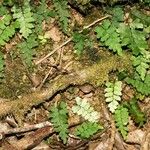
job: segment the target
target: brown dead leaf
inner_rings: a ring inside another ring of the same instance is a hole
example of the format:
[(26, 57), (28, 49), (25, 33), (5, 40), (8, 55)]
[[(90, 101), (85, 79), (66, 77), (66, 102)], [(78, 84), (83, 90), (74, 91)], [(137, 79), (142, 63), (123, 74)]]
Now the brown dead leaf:
[(54, 27), (52, 28), (48, 31), (46, 31), (44, 36), (48, 39), (50, 39), (50, 37), (53, 41), (58, 42), (61, 40), (60, 32), (59, 31), (57, 27)]

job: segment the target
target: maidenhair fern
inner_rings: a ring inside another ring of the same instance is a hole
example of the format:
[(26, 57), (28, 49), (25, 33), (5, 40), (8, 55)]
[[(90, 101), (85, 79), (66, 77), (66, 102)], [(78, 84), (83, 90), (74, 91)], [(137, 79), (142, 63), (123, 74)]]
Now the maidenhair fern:
[(11, 22), (12, 17), (8, 14), (6, 16), (5, 14), (2, 18), (1, 20), (0, 18), (0, 45), (3, 46), (6, 44), (6, 41), (7, 43), (14, 34), (15, 34), (16, 22)]
[(21, 55), (24, 61), (27, 65), (29, 67), (33, 66), (32, 65), (32, 62), (33, 56), (35, 53), (34, 54), (34, 49), (37, 45), (38, 47), (38, 41), (37, 43), (36, 38), (34, 34), (33, 34), (29, 36), (28, 39), (18, 44), (18, 47), (20, 50)]
[(108, 105), (109, 109), (113, 114), (117, 108), (119, 104), (118, 100), (119, 101), (121, 101), (121, 97), (122, 93), (121, 94), (122, 88), (122, 82), (120, 81), (115, 81), (114, 83), (108, 82), (106, 84), (107, 88), (106, 86), (105, 92), (106, 102), (110, 103)]
[(141, 93), (141, 94), (148, 95), (150, 94), (150, 76), (148, 73), (145, 77), (144, 81), (143, 81), (139, 79), (126, 78), (126, 82), (129, 84), (130, 84), (134, 87), (135, 87), (137, 91)]
[(102, 25), (98, 27), (96, 27), (95, 31), (97, 34), (97, 38), (107, 46), (109, 47), (109, 49), (113, 50), (113, 51), (118, 53), (118, 55), (122, 55), (122, 48), (120, 42), (121, 44), (121, 40), (118, 33), (116, 32), (117, 28), (108, 20), (104, 20), (106, 21), (103, 21)]
[(115, 112), (114, 116), (116, 123), (116, 125), (118, 129), (121, 133), (124, 139), (126, 139), (127, 134), (128, 130), (127, 125), (129, 121), (129, 114), (128, 109), (122, 106), (118, 107), (118, 108)]
[(93, 135), (99, 130), (102, 130), (104, 128), (102, 126), (97, 123), (87, 122), (85, 122), (79, 126), (75, 129), (75, 135), (78, 136), (83, 139), (88, 138)]
[(141, 53), (143, 54), (136, 56), (138, 57), (134, 56), (132, 57), (133, 61), (133, 66), (137, 67), (136, 68), (136, 70), (139, 74), (142, 80), (144, 81), (147, 71), (148, 67), (149, 69), (150, 57), (150, 52), (148, 51), (142, 51)]
[(69, 19), (68, 20), (69, 16), (68, 5), (67, 6), (68, 1), (66, 0), (53, 0), (54, 6), (56, 11), (59, 18), (60, 25), (64, 32), (66, 33), (68, 31), (68, 27)]
[(76, 97), (75, 101), (76, 100), (77, 105), (72, 107), (72, 111), (75, 113), (76, 113), (81, 116), (86, 120), (90, 121), (91, 122), (97, 122), (99, 118), (100, 117), (98, 112), (94, 110), (94, 108), (90, 106), (90, 103), (88, 103), (86, 98), (83, 99), (79, 97)]
[(12, 9), (13, 14), (13, 18), (17, 20), (20, 26), (20, 33), (21, 33), (23, 37), (27, 39), (30, 34), (32, 33), (32, 29), (34, 28), (33, 21), (34, 23), (33, 12), (32, 14), (31, 9), (28, 1), (25, 1), (25, 3), (23, 7), (21, 8), (17, 8), (17, 6), (14, 6)]
[(67, 106), (65, 102), (61, 102), (57, 107), (53, 106), (50, 110), (50, 114), (49, 116), (52, 123), (54, 127), (54, 130), (59, 133), (60, 138), (62, 139), (64, 144), (66, 144), (68, 136), (68, 115), (67, 115), (68, 113)]
[(146, 121), (146, 116), (145, 115), (141, 110), (136, 99), (134, 98), (132, 99), (127, 103), (124, 104), (128, 109), (131, 116), (137, 125), (138, 124), (140, 126), (142, 126)]

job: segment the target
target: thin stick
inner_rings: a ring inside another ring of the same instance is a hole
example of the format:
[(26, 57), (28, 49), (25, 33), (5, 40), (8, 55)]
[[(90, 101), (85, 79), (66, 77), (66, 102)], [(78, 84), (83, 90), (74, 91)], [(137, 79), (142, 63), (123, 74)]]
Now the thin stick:
[[(70, 38), (59, 46), (57, 47), (52, 51), (42, 58), (36, 62), (35, 61), (35, 65), (38, 65), (39, 64), (52, 55), (58, 50), (69, 43), (70, 42), (72, 41), (73, 37), (70, 37)], [(109, 15), (106, 16), (101, 18), (100, 18), (96, 20), (90, 24), (84, 27), (83, 26), (83, 30), (82, 30), (78, 33), (82, 33), (85, 28), (86, 30), (87, 29), (91, 27), (97, 23), (111, 16)]]

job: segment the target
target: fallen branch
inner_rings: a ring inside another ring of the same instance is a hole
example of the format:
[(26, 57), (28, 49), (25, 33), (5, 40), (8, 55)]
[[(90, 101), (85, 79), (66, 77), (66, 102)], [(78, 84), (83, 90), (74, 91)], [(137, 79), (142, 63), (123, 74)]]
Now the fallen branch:
[(49, 126), (53, 126), (52, 125), (50, 122), (46, 121), (47, 122), (43, 122), (38, 124), (29, 125), (19, 128), (13, 128), (9, 129), (2, 133), (0, 133), (0, 134), (4, 135), (2, 136), (0, 137), (2, 137), (5, 135), (14, 134), (22, 133), (31, 131), (45, 127)]
[[(58, 50), (62, 48), (62, 47), (66, 45), (70, 42), (72, 41), (73, 37), (70, 38), (59, 46), (57, 47), (52, 51), (42, 58), (36, 62), (35, 61), (35, 65), (38, 65), (39, 64), (52, 55)], [(78, 33), (82, 33), (85, 28), (86, 30), (87, 29), (91, 27), (97, 23), (111, 16), (109, 15), (106, 16), (101, 18), (100, 18), (96, 20), (90, 24), (84, 27), (83, 26), (83, 30), (82, 30)]]

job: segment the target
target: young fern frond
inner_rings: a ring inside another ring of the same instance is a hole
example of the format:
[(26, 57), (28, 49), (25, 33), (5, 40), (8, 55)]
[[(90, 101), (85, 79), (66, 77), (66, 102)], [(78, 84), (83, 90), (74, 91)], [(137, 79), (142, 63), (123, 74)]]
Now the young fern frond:
[(124, 139), (126, 139), (127, 134), (128, 130), (127, 125), (129, 121), (129, 114), (128, 109), (122, 106), (121, 106), (117, 108), (115, 112), (114, 116), (116, 123), (116, 125), (118, 129), (121, 133)]
[(121, 97), (122, 93), (121, 94), (122, 88), (122, 82), (120, 81), (115, 81), (115, 83), (107, 82), (106, 85), (107, 86), (105, 90), (105, 92), (106, 102), (110, 103), (108, 105), (109, 109), (113, 114), (117, 108), (119, 104), (118, 100), (119, 101), (121, 101)]
[(17, 8), (16, 6), (13, 6), (12, 10), (13, 14), (13, 18), (17, 20), (20, 26), (20, 33), (21, 33), (23, 37), (27, 39), (30, 34), (32, 33), (32, 29), (34, 28), (33, 22), (35, 21), (33, 17), (33, 12), (32, 14), (31, 9), (28, 1), (26, 1), (23, 7), (22, 6), (22, 10), (21, 8)]
[(84, 119), (89, 121), (90, 122), (98, 122), (99, 117), (100, 117), (98, 112), (94, 110), (94, 108), (90, 106), (90, 103), (88, 103), (86, 98), (82, 99), (80, 97), (76, 97), (76, 101), (77, 105), (72, 107), (72, 111), (75, 113), (76, 113), (84, 118)]
[(93, 122), (95, 123), (89, 122), (85, 122), (79, 126), (75, 129), (75, 135), (78, 136), (83, 139), (88, 138), (95, 134), (98, 130), (102, 130), (104, 128), (102, 126), (97, 123)]
[(57, 107), (53, 106), (50, 110), (50, 112), (49, 117), (52, 123), (53, 123), (54, 129), (55, 131), (59, 133), (60, 138), (62, 139), (64, 144), (66, 144), (68, 136), (68, 113), (67, 106), (65, 102), (61, 102)]

